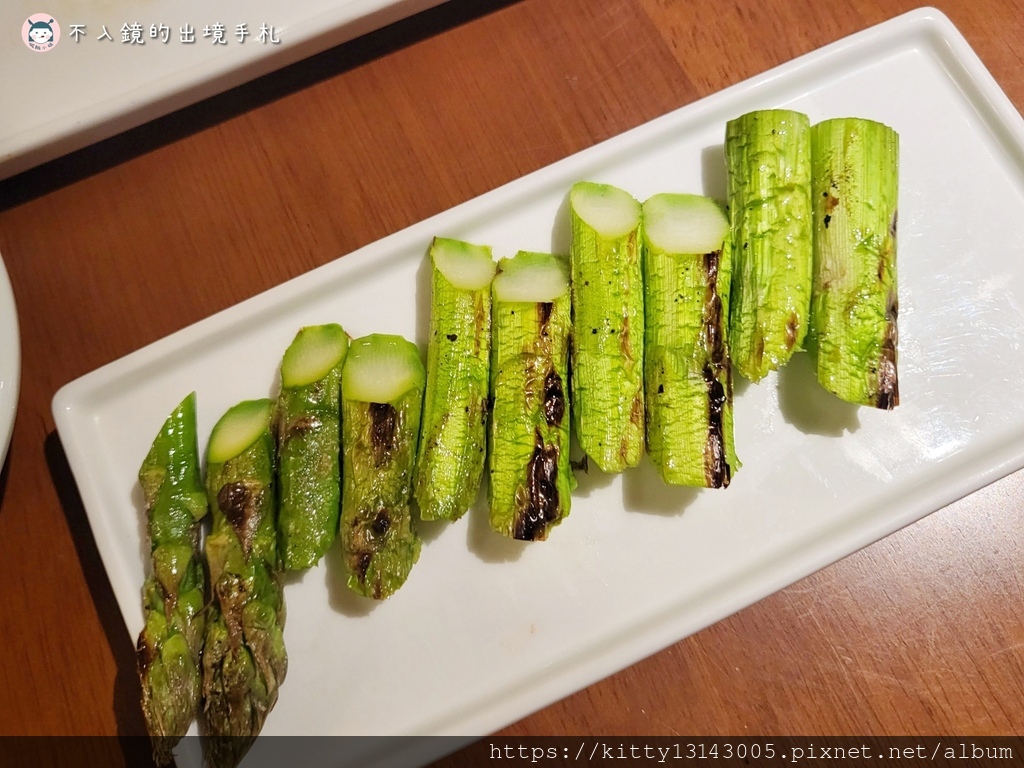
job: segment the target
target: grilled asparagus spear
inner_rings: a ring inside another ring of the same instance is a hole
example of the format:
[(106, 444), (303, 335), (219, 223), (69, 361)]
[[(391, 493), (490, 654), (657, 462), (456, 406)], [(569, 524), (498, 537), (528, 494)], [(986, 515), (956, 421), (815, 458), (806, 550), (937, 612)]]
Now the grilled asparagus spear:
[(420, 541), (413, 528), (410, 505), (420, 423), (425, 373), (416, 345), (399, 336), (375, 334), (353, 341), (342, 375), (343, 488), (340, 533), (349, 576), (348, 584), (356, 593), (379, 600), (390, 596), (405, 582), (420, 553)]
[(604, 472), (617, 472), (639, 463), (644, 447), (643, 351), (644, 323), (640, 245), (641, 205), (628, 193), (612, 186), (578, 181), (570, 191), (571, 247), (570, 251), (573, 334), (571, 394), (573, 422), (581, 448)]
[(348, 349), (349, 338), (340, 325), (328, 324), (302, 328), (284, 354), (281, 366), (281, 389), (277, 402), (275, 421), (278, 445), (278, 489), (279, 493), (278, 532), (281, 564), (285, 570), (298, 570), (315, 566), (334, 539), (338, 525), (340, 502), (339, 442), (340, 438), (340, 387), (341, 371)]
[(673, 485), (726, 487), (738, 466), (733, 442), (731, 369), (727, 341), (731, 257), (729, 221), (721, 207), (708, 197), (682, 194), (658, 194), (643, 203), (644, 230), (643, 255), (645, 298), (645, 359), (644, 363), (648, 454), (664, 480)]
[(205, 542), (213, 598), (203, 654), (203, 695), (202, 724), (209, 739), (208, 764), (219, 767), (236, 765), (248, 750), (275, 703), (288, 666), (283, 634), (285, 611), (282, 591), (277, 572), (274, 477), (275, 446), (270, 424), (275, 403), (265, 400), (244, 401), (228, 410), (212, 430), (207, 452), (207, 493), (212, 512), (212, 529)]
[(846, 401), (890, 410), (899, 403), (897, 368), (897, 319), (898, 309), (896, 247), (898, 172), (898, 134), (891, 128), (875, 121), (853, 118), (839, 118), (816, 124), (811, 130), (813, 167), (814, 241), (813, 342), (816, 347), (818, 380), (827, 389)]
[(483, 473), (491, 325), (490, 285), (496, 269), (490, 248), (444, 238), (435, 238), (431, 246), (432, 282), (430, 332), (428, 348), (426, 390), (422, 420), (421, 448), (416, 471), (415, 495), (422, 519), (459, 519), (477, 497)]
[(730, 348), (733, 362), (741, 374), (755, 382), (786, 363), (793, 353), (801, 349), (806, 334), (810, 307), (812, 260), (811, 199), (810, 190), (811, 160), (808, 116), (789, 110), (763, 110), (743, 115), (727, 123), (725, 145), (728, 173), (728, 191), (734, 251), (730, 321)]
[(507, 536), (523, 540), (541, 540), (569, 513), (572, 479), (569, 461), (570, 417), (565, 390), (568, 374), (568, 347), (571, 319), (568, 264), (564, 258), (548, 254), (520, 252), (513, 259), (501, 259), (492, 289), (494, 314), (491, 377), (492, 414), (489, 435), (490, 521), (493, 528)]
[(200, 654), (204, 629), (204, 570), (199, 554), (199, 521), (207, 514), (207, 503), (200, 475), (194, 393), (190, 393), (168, 417), (156, 437), (140, 469), (139, 480), (144, 495), (151, 551), (151, 573), (143, 588), (145, 624), (137, 643), (138, 672), (142, 689), (142, 707), (153, 742), (154, 759), (160, 766), (170, 762), (173, 745), (186, 733), (198, 710), (201, 689)]

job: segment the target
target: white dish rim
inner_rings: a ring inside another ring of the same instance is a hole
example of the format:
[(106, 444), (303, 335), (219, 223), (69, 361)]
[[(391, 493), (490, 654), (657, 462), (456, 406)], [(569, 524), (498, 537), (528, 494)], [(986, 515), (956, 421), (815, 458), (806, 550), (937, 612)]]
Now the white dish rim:
[[(469, 733), (488, 733), (623, 668), (707, 626), (970, 493), (1024, 466), (1024, 445), (1013, 454), (1003, 451), (990, 463), (985, 453), (970, 465), (970, 478), (933, 490), (916, 490), (901, 513), (857, 530), (856, 536), (809, 548), (767, 572), (770, 578), (753, 584), (739, 583), (709, 606), (678, 616), (667, 616), (646, 627), (641, 640), (608, 645), (605, 650), (540, 684), (510, 695), (486, 709), (466, 714), (441, 735), (463, 736)], [(738, 94), (766, 86), (784, 75), (815, 65), (823, 58), (858, 49), (871, 40), (901, 38), (905, 35), (928, 34), (943, 45), (937, 47), (953, 79), (966, 78), (985, 99), (983, 117), (994, 130), (1009, 136), (1016, 147), (1024, 147), (1024, 121), (950, 20), (936, 8), (920, 8), (819, 49), (680, 109), (696, 114)], [(81, 391), (86, 391), (99, 375), (118, 375), (143, 368), (186, 348), (199, 333), (204, 337), (224, 331), (259, 309), (305, 292), (315, 285), (324, 266), (222, 311), (67, 384), (53, 397), (53, 412), (60, 432), (69, 436), (69, 462), (72, 458), (74, 431), (70, 413)], [(597, 153), (616, 153), (618, 144), (673, 117), (674, 112), (557, 162), (564, 170), (589, 161)], [(469, 208), (483, 199), (491, 200), (522, 195), (547, 169), (541, 169), (460, 205)], [(446, 211), (349, 254), (353, 255), (431, 229), (434, 221), (451, 212)], [(94, 480), (75, 472), (87, 509), (94, 505), (97, 492)], [(96, 540), (105, 559), (104, 542)]]

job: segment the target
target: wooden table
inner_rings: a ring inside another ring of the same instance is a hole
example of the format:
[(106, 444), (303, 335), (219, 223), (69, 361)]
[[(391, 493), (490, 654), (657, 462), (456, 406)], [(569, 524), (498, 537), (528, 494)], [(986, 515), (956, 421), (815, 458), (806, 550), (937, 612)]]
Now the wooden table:
[[(18, 301), (24, 357), (19, 410), (0, 495), (0, 734), (143, 734), (132, 640), (118, 611), (50, 413), (51, 397), (62, 384), (204, 317), (438, 212), (789, 59), (914, 7), (908, 0), (821, 3), (810, 0), (736, 0), (719, 4), (663, 0), (522, 0), (518, 2), (452, 2), (178, 113), (0, 184), (0, 246)], [(505, 735), (1021, 734), (1024, 730), (1024, 580), (1024, 473), (1018, 473), (603, 681), (507, 727)], [(1019, 0), (950, 0), (941, 4), (1019, 109), (1024, 109), (1024, 3)]]

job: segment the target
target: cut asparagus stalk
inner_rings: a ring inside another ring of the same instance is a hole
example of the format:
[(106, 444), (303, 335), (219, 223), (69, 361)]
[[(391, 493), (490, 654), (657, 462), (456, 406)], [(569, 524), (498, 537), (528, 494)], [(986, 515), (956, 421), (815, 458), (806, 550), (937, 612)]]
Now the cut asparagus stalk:
[(570, 252), (573, 331), (571, 391), (573, 422), (581, 448), (604, 472), (617, 472), (639, 463), (644, 446), (643, 353), (644, 324), (642, 278), (639, 251), (641, 205), (626, 191), (607, 185), (579, 181), (570, 190), (571, 248)]
[(235, 766), (245, 755), (275, 703), (288, 666), (283, 636), (285, 609), (277, 570), (274, 477), (275, 446), (270, 424), (275, 403), (266, 399), (242, 402), (228, 410), (213, 429), (207, 451), (207, 493), (212, 513), (212, 526), (206, 542), (212, 598), (203, 654), (203, 694), (202, 723), (209, 739), (208, 764), (215, 766)]
[(489, 434), (490, 526), (504, 535), (523, 540), (542, 540), (569, 512), (572, 481), (569, 459), (570, 417), (565, 388), (568, 377), (568, 351), (571, 317), (568, 264), (564, 258), (548, 254), (521, 252), (511, 259), (501, 259), (492, 290), (494, 315), (491, 378), (492, 415)]
[(432, 276), (431, 313), (427, 363), (427, 374), (419, 457), (416, 472), (415, 496), (423, 520), (458, 519), (464, 514), (477, 496), (483, 475), (486, 428), (491, 318), (490, 286), (496, 267), (489, 247), (436, 237), (430, 249)]
[(725, 146), (728, 174), (728, 191), (734, 251), (730, 321), (730, 348), (733, 362), (741, 374), (755, 382), (785, 364), (793, 353), (801, 349), (807, 330), (811, 295), (812, 241), (810, 185), (811, 167), (809, 122), (806, 115), (788, 110), (767, 110), (748, 113), (727, 123)]
[(897, 326), (898, 304), (896, 259), (898, 170), (898, 135), (891, 127), (866, 119), (840, 118), (817, 123), (811, 130), (813, 166), (814, 228), (815, 257), (812, 310), (813, 341), (817, 354), (817, 374), (821, 385), (845, 401), (890, 410), (899, 403), (897, 367)]
[(160, 766), (171, 762), (171, 750), (188, 729), (198, 711), (201, 689), (200, 658), (204, 628), (204, 569), (199, 555), (200, 521), (207, 514), (207, 503), (200, 475), (194, 392), (190, 393), (168, 417), (156, 437), (140, 469), (139, 480), (143, 491), (151, 553), (151, 573), (143, 588), (145, 624), (137, 643), (138, 672), (142, 690), (142, 707), (152, 741), (154, 759)]
[(727, 487), (738, 466), (733, 440), (731, 368), (727, 340), (731, 257), (729, 221), (721, 207), (708, 197), (682, 194), (658, 194), (643, 203), (643, 256), (645, 299), (645, 359), (644, 363), (648, 454), (664, 480), (669, 484), (705, 487)]
[(376, 599), (387, 598), (403, 585), (420, 553), (420, 541), (413, 527), (410, 507), (425, 378), (425, 371), (416, 345), (399, 336), (374, 334), (353, 341), (342, 375), (343, 488), (340, 533), (349, 577), (348, 586), (359, 594)]
[(284, 570), (299, 570), (316, 565), (334, 539), (338, 525), (340, 506), (340, 468), (339, 464), (341, 371), (348, 349), (349, 338), (340, 325), (328, 324), (302, 328), (284, 354), (281, 366), (281, 389), (277, 402), (275, 423), (278, 445), (278, 489), (279, 493), (278, 530), (280, 559)]

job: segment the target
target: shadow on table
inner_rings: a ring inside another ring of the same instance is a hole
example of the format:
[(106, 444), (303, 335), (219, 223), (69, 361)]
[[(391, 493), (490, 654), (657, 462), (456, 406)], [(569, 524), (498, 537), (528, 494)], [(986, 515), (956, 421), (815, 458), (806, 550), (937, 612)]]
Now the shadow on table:
[[(64, 450), (56, 431), (48, 433), (44, 447), (46, 462), (72, 537), (77, 555), (92, 599), (117, 667), (112, 705), (118, 726), (118, 739), (126, 766), (153, 766), (149, 742), (140, 703), (141, 692), (136, 671), (136, 657), (134, 645), (128, 634), (104, 567)], [(0, 478), (0, 496), (6, 484), (6, 468)]]
[(302, 60), (259, 78), (59, 158), (0, 182), (0, 211), (9, 209), (149, 152), (313, 85), (515, 3), (520, 0), (449, 0), (440, 5)]

